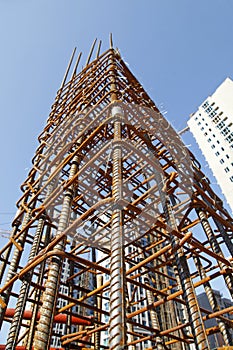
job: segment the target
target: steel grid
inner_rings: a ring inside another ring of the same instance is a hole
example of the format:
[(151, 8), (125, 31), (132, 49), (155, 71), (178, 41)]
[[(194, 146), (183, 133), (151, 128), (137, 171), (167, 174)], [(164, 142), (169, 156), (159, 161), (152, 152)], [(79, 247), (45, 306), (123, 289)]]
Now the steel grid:
[[(112, 47), (101, 55), (99, 43), (96, 59), (90, 62), (94, 47), (93, 45), (85, 67), (77, 75), (77, 68), (81, 54), (73, 64), (74, 52), (44, 129), (38, 139), (40, 143), (32, 162), (32, 167), (21, 188), (23, 193), (17, 204), (18, 210), (12, 224), (12, 233), (8, 243), (0, 250), (2, 265), (0, 271), (1, 288), (0, 311), (1, 326), (10, 323), (5, 349), (30, 349), (43, 350), (51, 348), (51, 340), (53, 336), (59, 337), (63, 349), (183, 349), (209, 349), (208, 335), (220, 333), (226, 346), (232, 345), (232, 307), (221, 310), (213, 291), (216, 281), (232, 294), (232, 219), (220, 200), (213, 191), (197, 160), (186, 148), (177, 134), (155, 105), (121, 58), (118, 51)], [(198, 304), (197, 295), (200, 291), (205, 292), (212, 310), (206, 310)], [(216, 326), (207, 329), (205, 320), (216, 318)], [(60, 322), (65, 325), (61, 335), (54, 326)], [(104, 333), (109, 331), (109, 343), (104, 342)]]

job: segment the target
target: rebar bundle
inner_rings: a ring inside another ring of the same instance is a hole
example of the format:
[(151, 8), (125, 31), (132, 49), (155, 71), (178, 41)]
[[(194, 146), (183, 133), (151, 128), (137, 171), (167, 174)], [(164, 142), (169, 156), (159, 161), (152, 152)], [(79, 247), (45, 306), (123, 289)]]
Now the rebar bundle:
[[(0, 322), (2, 330), (7, 329), (7, 337), (4, 345), (0, 345), (0, 349), (46, 350), (59, 347), (63, 349), (185, 349), (209, 349), (208, 335), (219, 334), (225, 347), (232, 345), (232, 332), (233, 322), (230, 316), (233, 306), (223, 309), (219, 305), (214, 292), (215, 284), (222, 285), (231, 296), (233, 292), (232, 263), (232, 237), (233, 221), (220, 200), (213, 191), (197, 160), (186, 148), (177, 133), (163, 116), (114, 48), (111, 41), (109, 50), (100, 55), (100, 43), (97, 49), (96, 58), (90, 63), (94, 45), (83, 69), (77, 74), (81, 54), (73, 65), (74, 52), (44, 129), (39, 138), (39, 146), (32, 161), (32, 168), (21, 187), (23, 194), (17, 203), (18, 210), (12, 224), (12, 233), (8, 243), (1, 249), (0, 290)], [(199, 291), (206, 293), (211, 309), (200, 307), (197, 296)], [(216, 325), (208, 328), (204, 322), (209, 319), (216, 319)]]

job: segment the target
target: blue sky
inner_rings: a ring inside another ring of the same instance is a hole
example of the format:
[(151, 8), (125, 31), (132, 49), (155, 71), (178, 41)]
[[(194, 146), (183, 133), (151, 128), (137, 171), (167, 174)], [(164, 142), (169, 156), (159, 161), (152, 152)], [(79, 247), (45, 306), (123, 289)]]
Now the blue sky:
[[(59, 87), (73, 48), (77, 46), (78, 51), (83, 51), (84, 59), (88, 54), (91, 44), (96, 37), (103, 40), (103, 49), (108, 48), (109, 32), (113, 33), (114, 45), (118, 47), (125, 61), (158, 106), (167, 112), (166, 116), (177, 130), (183, 129), (190, 115), (207, 96), (213, 93), (217, 86), (228, 76), (233, 77), (233, 1), (229, 0), (120, 0), (116, 1), (98, 0), (0, 0), (0, 41), (1, 45), (0, 66), (0, 157), (1, 161), (0, 182), (0, 228), (8, 229), (13, 214), (3, 214), (15, 212), (15, 202), (20, 196), (19, 186), (27, 176), (34, 152), (38, 145), (37, 138), (44, 126), (57, 91)], [(192, 149), (199, 158), (200, 154), (191, 137), (186, 134), (185, 141), (193, 144)], [(209, 174), (208, 168), (204, 165), (203, 169)]]

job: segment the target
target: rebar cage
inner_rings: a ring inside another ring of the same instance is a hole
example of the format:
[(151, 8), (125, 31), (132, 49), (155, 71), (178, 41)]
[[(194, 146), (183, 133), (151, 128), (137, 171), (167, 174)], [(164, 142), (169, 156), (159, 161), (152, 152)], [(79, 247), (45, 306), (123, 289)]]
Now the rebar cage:
[[(1, 250), (1, 278), (0, 321), (3, 330), (7, 329), (7, 339), (0, 349), (31, 349), (42, 350), (55, 348), (70, 349), (189, 349), (194, 348), (202, 350), (211, 348), (208, 338), (213, 334), (218, 335), (219, 345), (232, 346), (232, 319), (233, 303), (227, 309), (220, 306), (215, 291), (216, 285), (222, 285), (230, 298), (233, 290), (232, 267), (232, 219), (220, 200), (213, 191), (197, 160), (186, 148), (179, 136), (160, 112), (141, 85), (133, 75), (111, 43), (110, 48), (101, 55), (99, 43), (95, 60), (90, 62), (94, 46), (82, 71), (77, 73), (80, 56), (73, 65), (74, 52), (43, 132), (39, 137), (39, 146), (32, 161), (32, 167), (27, 178), (21, 186), (23, 194), (17, 203), (18, 211), (12, 223), (12, 231), (9, 241)], [(204, 292), (209, 304), (208, 309), (201, 306), (197, 296)], [(209, 319), (214, 320), (213, 326), (208, 326)]]

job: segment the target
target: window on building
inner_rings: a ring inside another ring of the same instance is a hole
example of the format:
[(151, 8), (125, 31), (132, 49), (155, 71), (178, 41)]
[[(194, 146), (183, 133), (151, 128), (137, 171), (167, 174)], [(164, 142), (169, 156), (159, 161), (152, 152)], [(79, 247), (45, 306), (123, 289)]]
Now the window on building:
[(196, 116), (194, 120), (196, 120), (194, 121), (198, 120), (198, 116)]
[(212, 107), (210, 105), (205, 111), (208, 113), (210, 113), (212, 111)]
[(221, 147), (221, 150), (224, 151), (224, 149), (225, 148)]
[(224, 121), (221, 121), (217, 126), (217, 128), (221, 130), (225, 125)]
[(221, 120), (219, 116), (216, 116), (213, 120), (214, 123), (216, 124)]
[(210, 114), (209, 112), (209, 117), (212, 118), (218, 113), (214, 110), (214, 112), (213, 110)]
[[(211, 142), (211, 139), (209, 137), (207, 141), (210, 142)], [(213, 147), (212, 146), (212, 148), (213, 148)]]
[(204, 127), (202, 127), (201, 130), (202, 132), (204, 129)]
[(198, 122), (198, 125), (201, 125), (201, 122)]
[(227, 154), (226, 153), (226, 158), (229, 159), (229, 155)]
[(223, 164), (224, 163), (224, 159), (220, 159), (220, 163)]
[(231, 176), (230, 179), (231, 182), (233, 182), (233, 176)]
[(226, 173), (227, 173), (231, 170), (227, 167), (224, 169)]
[(209, 106), (209, 102), (207, 100), (202, 106), (203, 109), (207, 108)]
[(213, 150), (215, 147), (214, 143), (211, 147)]
[(206, 133), (205, 131), (204, 136), (207, 136), (207, 132)]
[(221, 155), (220, 154), (218, 150), (215, 154), (217, 156)]
[(233, 141), (233, 133), (232, 133), (225, 139), (230, 143)]
[(224, 137), (225, 136), (230, 133), (230, 129), (227, 127), (225, 128), (221, 131), (221, 133)]

